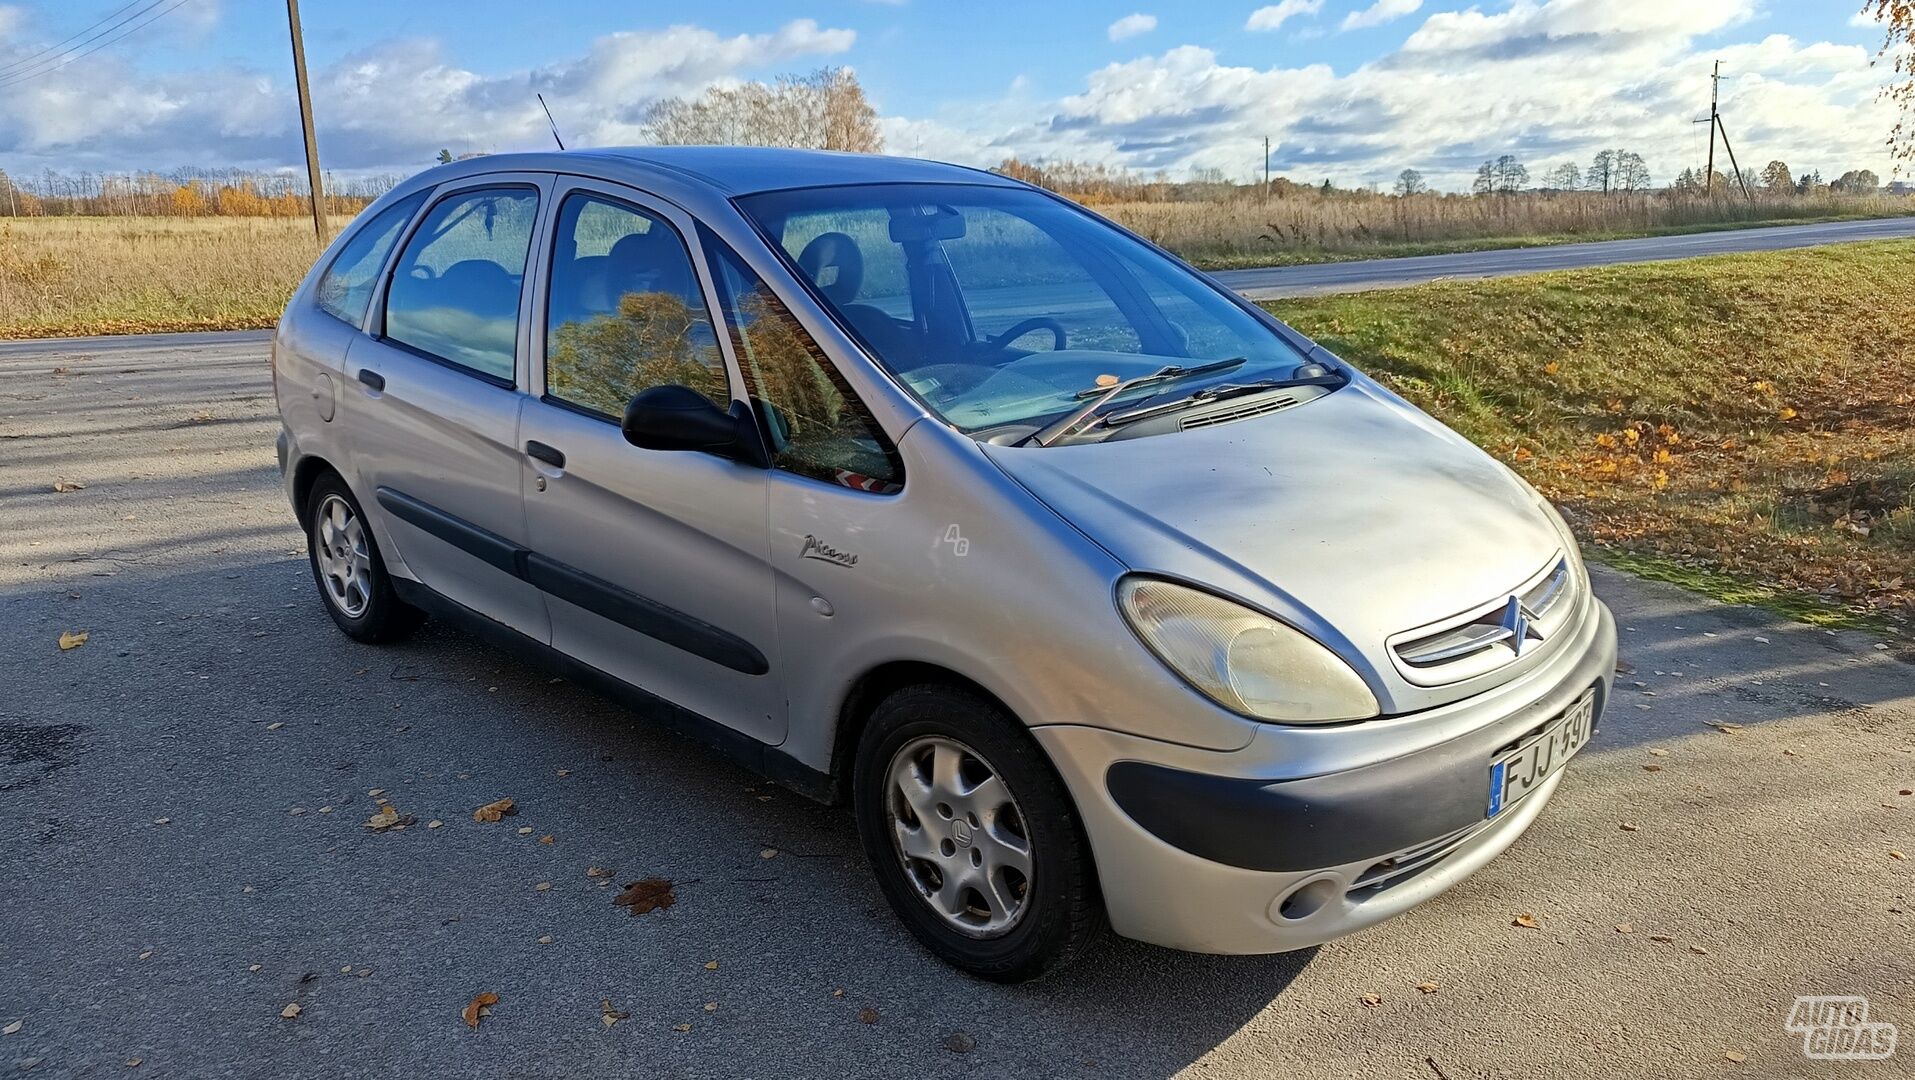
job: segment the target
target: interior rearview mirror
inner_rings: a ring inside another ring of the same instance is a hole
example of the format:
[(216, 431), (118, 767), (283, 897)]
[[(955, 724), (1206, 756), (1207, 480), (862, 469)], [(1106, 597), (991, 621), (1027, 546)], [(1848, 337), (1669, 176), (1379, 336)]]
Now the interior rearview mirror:
[(648, 388), (633, 396), (626, 408), (621, 425), (625, 439), (639, 448), (670, 451), (685, 450), (712, 453), (762, 467), (766, 465), (762, 444), (749, 411), (742, 403), (733, 402), (729, 410), (721, 409), (701, 393), (683, 385), (671, 384)]

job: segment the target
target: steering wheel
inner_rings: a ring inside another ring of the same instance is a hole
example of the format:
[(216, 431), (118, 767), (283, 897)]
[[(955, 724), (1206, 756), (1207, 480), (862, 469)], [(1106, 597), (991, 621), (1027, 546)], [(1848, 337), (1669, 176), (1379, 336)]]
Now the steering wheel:
[(989, 339), (986, 344), (993, 349), (1000, 350), (1019, 338), (1036, 330), (1049, 330), (1054, 338), (1053, 351), (1064, 351), (1067, 347), (1067, 334), (1065, 328), (1057, 320), (1047, 317), (1034, 317), (1020, 321), (1002, 333)]

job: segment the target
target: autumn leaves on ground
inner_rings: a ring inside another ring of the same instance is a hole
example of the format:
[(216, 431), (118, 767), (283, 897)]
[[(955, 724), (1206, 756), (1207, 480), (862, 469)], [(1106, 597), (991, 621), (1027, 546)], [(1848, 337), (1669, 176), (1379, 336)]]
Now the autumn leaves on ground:
[(1735, 601), (1765, 603), (1811, 621), (1871, 625), (1907, 636), (1915, 619), (1915, 244), (1891, 242), (1580, 271), (1273, 304), (1270, 309), (1516, 467), (1561, 507), (1582, 536), (1614, 563)]

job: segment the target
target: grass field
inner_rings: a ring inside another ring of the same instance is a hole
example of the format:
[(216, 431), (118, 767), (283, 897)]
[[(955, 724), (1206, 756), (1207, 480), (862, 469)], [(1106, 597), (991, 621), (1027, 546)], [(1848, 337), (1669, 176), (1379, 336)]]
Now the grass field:
[[(1907, 633), (1915, 612), (1915, 243), (1895, 242), (1560, 273), (1270, 304), (1270, 308), (1511, 463), (1562, 506), (1585, 539), (1620, 564), (1728, 598), (1759, 601), (1814, 621), (1862, 621)], [(47, 218), (0, 224), (0, 338), (270, 326), (317, 252), (309, 229), (286, 219)]]
[(1915, 243), (1889, 242), (1599, 269), (1269, 304), (1273, 311), (1510, 463), (1561, 506), (1581, 535), (1620, 565), (1728, 598), (1765, 603), (1811, 621), (1857, 623), (1908, 632), (1915, 617)]
[(310, 222), (302, 219), (250, 218), (119, 218), (49, 217), (0, 221), (0, 338), (270, 327), (318, 253)]

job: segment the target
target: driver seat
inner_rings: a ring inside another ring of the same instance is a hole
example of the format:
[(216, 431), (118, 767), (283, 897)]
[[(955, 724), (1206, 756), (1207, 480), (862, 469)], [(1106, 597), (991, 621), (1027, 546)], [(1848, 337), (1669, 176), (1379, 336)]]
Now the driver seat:
[(864, 260), (861, 249), (852, 237), (842, 232), (826, 232), (812, 239), (798, 255), (798, 266), (831, 307), (888, 362), (900, 367), (914, 366), (917, 352), (911, 340), (912, 335), (889, 314), (876, 306), (855, 302), (863, 282)]

